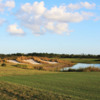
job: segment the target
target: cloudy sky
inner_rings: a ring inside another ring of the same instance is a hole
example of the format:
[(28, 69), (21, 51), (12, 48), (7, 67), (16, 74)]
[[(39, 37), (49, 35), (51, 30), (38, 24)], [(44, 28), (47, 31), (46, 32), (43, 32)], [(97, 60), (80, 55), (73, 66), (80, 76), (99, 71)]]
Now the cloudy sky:
[(39, 52), (57, 53), (78, 54), (83, 54), (81, 53), (90, 54), (100, 54), (100, 1), (98, 0), (42, 0), (44, 1), (39, 0), (35, 1), (36, 0), (0, 0), (0, 53), (15, 53), (20, 52), (24, 53)]

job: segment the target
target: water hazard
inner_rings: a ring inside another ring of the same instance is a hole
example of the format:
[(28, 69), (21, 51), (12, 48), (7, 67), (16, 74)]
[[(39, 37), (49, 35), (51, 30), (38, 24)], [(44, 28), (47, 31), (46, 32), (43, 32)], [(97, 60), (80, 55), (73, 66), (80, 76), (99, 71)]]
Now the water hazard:
[(71, 67), (66, 67), (60, 70), (62, 70), (75, 69), (84, 68), (91, 67), (95, 67), (100, 68), (100, 64), (90, 64), (82, 63), (78, 63), (73, 66)]

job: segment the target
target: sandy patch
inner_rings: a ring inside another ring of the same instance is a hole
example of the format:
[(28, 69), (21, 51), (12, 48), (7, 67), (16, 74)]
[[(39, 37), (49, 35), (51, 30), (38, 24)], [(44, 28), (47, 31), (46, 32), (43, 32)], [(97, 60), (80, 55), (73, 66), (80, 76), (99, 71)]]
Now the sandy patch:
[(24, 62), (32, 64), (41, 64), (37, 62), (32, 59), (27, 59), (29, 60), (23, 60)]
[(21, 63), (15, 60), (7, 60), (7, 62), (17, 64), (21, 64)]

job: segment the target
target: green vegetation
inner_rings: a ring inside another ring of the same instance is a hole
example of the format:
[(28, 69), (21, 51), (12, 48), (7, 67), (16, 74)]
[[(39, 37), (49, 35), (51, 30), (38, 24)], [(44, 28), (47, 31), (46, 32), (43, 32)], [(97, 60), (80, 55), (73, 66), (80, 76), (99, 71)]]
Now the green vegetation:
[[(0, 59), (0, 100), (99, 100), (100, 98), (99, 94), (100, 92), (100, 85), (99, 87), (100, 79), (100, 73), (98, 72), (93, 72), (96, 71), (100, 71), (100, 69), (98, 68), (93, 68), (91, 67), (83, 69), (73, 70), (69, 70), (70, 72), (64, 72), (60, 72), (60, 69), (65, 68), (63, 67), (71, 66), (76, 63), (100, 63), (100, 60), (96, 58), (95, 59), (91, 58), (51, 58), (43, 57), (25, 56), (21, 56), (17, 57), (16, 55), (16, 58), (12, 57), (13, 58), (8, 57), (6, 58)], [(42, 64), (35, 65), (28, 63), (24, 63), (24, 61), (22, 61), (26, 59), (33, 59), (36, 61), (41, 63)], [(14, 59), (20, 62), (22, 62), (18, 64), (8, 63), (7, 60), (9, 59)], [(49, 64), (42, 61), (48, 61), (59, 62), (56, 64)], [(72, 72), (70, 71), (74, 71), (75, 72)]]
[(100, 60), (95, 58), (96, 59), (92, 58), (61, 58), (61, 60), (63, 60), (67, 61), (65, 60), (70, 61), (74, 63), (98, 63), (96, 64), (100, 63)]
[(0, 66), (0, 76), (9, 76), (22, 75), (34, 75), (41, 74), (52, 73), (54, 72), (42, 71), (35, 70), (25, 69), (15, 67), (10, 64), (6, 64), (8, 65), (5, 67)]
[(33, 64), (35, 65), (28, 64), (24, 65), (26, 64), (18, 64), (16, 65), (11, 65), (11, 66), (24, 69), (34, 70), (38, 70), (49, 71), (56, 72), (60, 72), (61, 69), (67, 66), (66, 64), (41, 64), (37, 65)]
[(3, 100), (33, 100), (34, 97), (34, 100), (99, 100), (100, 98), (100, 94), (99, 96), (100, 90), (100, 85), (99, 87), (100, 79), (100, 73), (98, 72), (66, 72), (68, 73), (62, 72), (54, 72), (42, 71), (34, 70), (22, 69), (8, 65), (5, 67), (0, 67), (0, 99)]
[(17, 53), (15, 54), (0, 54), (0, 57), (3, 58), (8, 58), (12, 59), (10, 58), (14, 59), (19, 56), (19, 57), (22, 56), (28, 56), (26, 57), (31, 56), (43, 57), (56, 58), (94, 58), (95, 60), (95, 58), (100, 60), (100, 55), (95, 55), (89, 54), (85, 55), (87, 54), (79, 54), (81, 55), (77, 54), (61, 54), (47, 53), (30, 53), (26, 54), (22, 53)]
[(66, 100), (64, 99), (70, 100), (70, 97), (65, 95), (58, 94), (46, 91), (33, 88), (21, 85), (9, 83), (10, 82), (0, 82), (0, 100)]

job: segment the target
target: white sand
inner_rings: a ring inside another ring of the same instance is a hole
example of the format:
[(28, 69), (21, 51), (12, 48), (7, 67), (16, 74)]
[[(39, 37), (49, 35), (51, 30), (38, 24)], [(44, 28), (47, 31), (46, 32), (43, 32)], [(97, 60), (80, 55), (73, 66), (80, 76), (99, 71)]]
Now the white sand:
[[(24, 62), (32, 64), (42, 64), (40, 63), (39, 63), (32, 59), (27, 59), (29, 60), (23, 60)], [(21, 63), (15, 60), (7, 60), (8, 62), (16, 64), (24, 64), (26, 63)], [(49, 64), (57, 64), (57, 62), (53, 62), (41, 60), (41, 61), (45, 62)]]
[(37, 62), (32, 59), (27, 59), (29, 60), (22, 60), (25, 62), (32, 64), (41, 64)]
[(7, 60), (8, 62), (17, 64), (21, 64), (21, 63), (15, 60)]

